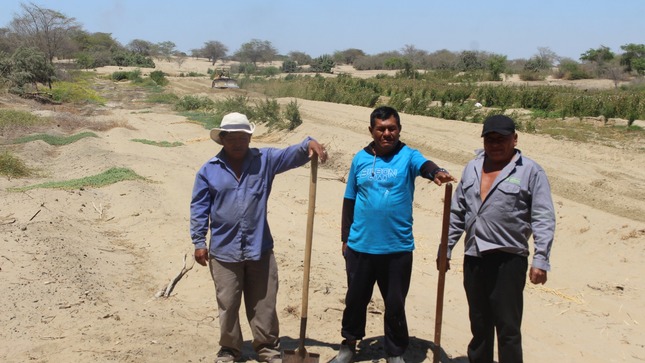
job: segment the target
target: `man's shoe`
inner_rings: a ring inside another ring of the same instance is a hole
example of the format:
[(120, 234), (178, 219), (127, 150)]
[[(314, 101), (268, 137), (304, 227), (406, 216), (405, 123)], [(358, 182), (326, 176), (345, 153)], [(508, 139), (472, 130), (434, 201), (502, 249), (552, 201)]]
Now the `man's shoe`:
[(215, 361), (215, 363), (231, 363), (239, 361), (241, 361), (241, 354), (236, 355), (234, 350), (230, 348), (228, 348), (222, 347), (218, 353), (217, 352), (217, 357)]
[(389, 363), (405, 363), (405, 362), (402, 356), (395, 356), (393, 357), (387, 357), (386, 362)]
[(339, 351), (335, 358), (334, 358), (328, 363), (351, 363), (353, 360), (356, 353), (356, 342), (349, 343), (345, 340), (341, 343)]

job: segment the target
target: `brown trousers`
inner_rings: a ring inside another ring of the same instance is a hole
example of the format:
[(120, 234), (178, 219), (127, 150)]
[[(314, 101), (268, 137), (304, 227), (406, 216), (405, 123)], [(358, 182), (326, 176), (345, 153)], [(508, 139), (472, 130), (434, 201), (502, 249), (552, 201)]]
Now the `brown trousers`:
[(279, 323), (276, 308), (276, 303), (278, 287), (278, 270), (273, 251), (265, 252), (259, 261), (247, 261), (231, 263), (217, 261), (211, 255), (209, 264), (216, 291), (216, 297), (219, 311), (220, 331), (219, 345), (233, 350), (239, 355), (242, 349), (243, 339), (240, 325), (239, 312), (243, 295), (247, 318), (253, 337), (252, 346), (259, 356), (258, 361), (268, 361), (272, 358), (280, 355), (279, 346)]

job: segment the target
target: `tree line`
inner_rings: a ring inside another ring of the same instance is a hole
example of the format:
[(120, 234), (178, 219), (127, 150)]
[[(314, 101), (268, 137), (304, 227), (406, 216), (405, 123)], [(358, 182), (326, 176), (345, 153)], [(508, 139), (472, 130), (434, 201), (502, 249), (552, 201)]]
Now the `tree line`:
[(620, 47), (623, 53), (617, 53), (605, 46), (587, 50), (577, 60), (560, 57), (548, 48), (539, 48), (536, 54), (529, 58), (509, 60), (506, 55), (480, 51), (465, 51), (455, 52), (444, 49), (430, 52), (417, 48), (413, 45), (404, 45), (402, 49), (370, 55), (357, 48), (351, 48), (315, 57), (300, 51), (292, 51), (283, 56), (268, 40), (252, 39), (230, 54), (228, 47), (218, 40), (205, 41), (202, 48), (190, 50), (190, 54), (177, 50), (175, 42), (169, 41), (154, 43), (141, 39), (134, 39), (124, 46), (108, 33), (91, 33), (86, 31), (78, 21), (57, 11), (36, 5), (22, 3), (21, 12), (15, 15), (7, 26), (0, 29), (0, 79), (14, 87), (22, 88), (26, 85), (49, 84), (56, 78), (54, 60), (70, 60), (69, 64), (82, 70), (111, 65), (155, 68), (154, 59), (172, 59), (180, 65), (188, 56), (207, 58), (215, 65), (217, 61), (236, 61), (242, 63), (236, 70), (247, 74), (257, 72), (259, 63), (282, 61), (279, 71), (287, 73), (310, 72), (322, 72), (331, 73), (337, 64), (351, 65), (358, 70), (400, 70), (413, 78), (421, 71), (442, 70), (480, 73), (480, 80), (498, 81), (505, 74), (519, 74), (522, 80), (540, 80), (549, 75), (565, 79), (606, 78), (614, 80), (616, 84), (631, 77), (645, 75), (645, 44), (626, 44)]

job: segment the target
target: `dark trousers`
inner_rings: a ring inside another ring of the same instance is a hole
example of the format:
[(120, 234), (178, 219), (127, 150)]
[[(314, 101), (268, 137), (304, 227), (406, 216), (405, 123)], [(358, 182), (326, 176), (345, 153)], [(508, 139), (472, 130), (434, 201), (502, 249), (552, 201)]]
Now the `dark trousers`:
[(377, 283), (385, 304), (384, 323), (384, 349), (387, 356), (398, 356), (404, 353), (409, 343), (409, 337), (405, 309), (405, 301), (409, 290), (412, 268), (412, 252), (408, 252), (380, 255), (361, 253), (348, 248), (345, 257), (348, 283), (348, 287), (345, 301), (346, 306), (343, 314), (341, 335), (348, 340), (361, 340), (365, 334), (367, 308), (372, 296), (374, 284)]
[(494, 336), (496, 331), (497, 335), (499, 363), (522, 363), (521, 326), (523, 307), (523, 290), (525, 285), (528, 262), (527, 257), (501, 252), (488, 253), (481, 258), (469, 256), (465, 256), (464, 263), (464, 286), (469, 306), (469, 315), (472, 333), (473, 337), (468, 346), (468, 355), (470, 363), (492, 363), (494, 352)]

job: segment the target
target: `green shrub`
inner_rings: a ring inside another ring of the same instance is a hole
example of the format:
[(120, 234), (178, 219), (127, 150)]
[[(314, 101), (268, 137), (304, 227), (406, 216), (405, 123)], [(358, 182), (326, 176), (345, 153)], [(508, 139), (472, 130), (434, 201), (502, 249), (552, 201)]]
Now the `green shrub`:
[(269, 77), (277, 75), (281, 73), (280, 69), (274, 66), (268, 66), (270, 67), (265, 67), (261, 69), (261, 72), (260, 72), (262, 76)]
[(145, 178), (137, 174), (132, 170), (128, 168), (119, 168), (115, 167), (107, 170), (105, 172), (95, 175), (83, 178), (64, 181), (59, 181), (43, 183), (24, 187), (9, 189), (12, 191), (24, 191), (41, 188), (72, 189), (77, 189), (90, 187), (97, 188), (113, 184), (121, 181), (130, 180), (145, 180)]
[(141, 54), (127, 51), (118, 52), (112, 56), (112, 60), (109, 64), (114, 64), (121, 67), (128, 67), (126, 66), (134, 67), (155, 68), (155, 64), (152, 59)]
[(167, 75), (162, 71), (157, 70), (152, 72), (151, 72), (149, 76), (157, 85), (162, 86), (169, 84), (168, 78), (164, 77)]
[(6, 109), (0, 109), (0, 131), (5, 129), (31, 126), (38, 125), (45, 125), (51, 122), (49, 119), (38, 116), (26, 111)]
[(204, 110), (211, 110), (215, 107), (215, 102), (209, 98), (205, 96), (197, 96), (187, 95), (180, 99), (175, 105), (175, 110), (180, 111), (187, 111), (203, 109)]
[(128, 80), (135, 82), (140, 82), (142, 79), (141, 74), (141, 70), (139, 69), (134, 69), (136, 70), (128, 71), (118, 71), (114, 72), (111, 74), (111, 78), (113, 81), (117, 81)]
[(303, 121), (300, 114), (299, 107), (296, 100), (292, 100), (287, 104), (285, 109), (283, 113), (283, 117), (287, 120), (288, 124), (288, 129), (293, 130), (299, 126), (303, 123)]
[(17, 144), (25, 143), (37, 140), (41, 140), (45, 142), (50, 145), (58, 146), (67, 145), (75, 142), (81, 139), (89, 137), (98, 137), (95, 133), (91, 132), (84, 132), (69, 136), (63, 136), (44, 134), (37, 134), (26, 136), (13, 140), (12, 143)]
[(266, 124), (270, 127), (280, 127), (281, 120), (280, 117), (280, 107), (276, 99), (265, 99), (264, 101), (262, 100), (256, 101), (256, 106), (254, 114), (254, 118), (257, 122)]
[(8, 178), (17, 178), (26, 177), (32, 175), (33, 171), (20, 159), (14, 155), (6, 151), (1, 153), (0, 154), (0, 175), (4, 176)]
[(562, 61), (559, 65), (557, 77), (567, 80), (572, 80), (587, 79), (594, 78), (584, 70), (581, 65), (573, 61)]
[(189, 120), (203, 125), (207, 129), (211, 129), (217, 127), (221, 124), (222, 116), (212, 112), (200, 111), (184, 111), (179, 113), (185, 117)]
[(236, 73), (239, 73), (247, 75), (251, 75), (256, 73), (257, 71), (257, 67), (252, 63), (240, 63), (237, 67), (238, 69)]
[(131, 139), (131, 141), (141, 143), (148, 145), (156, 146), (161, 147), (176, 147), (184, 145), (183, 143), (179, 142), (171, 142), (173, 143), (166, 141), (156, 141), (144, 139)]
[(106, 99), (101, 96), (85, 81), (76, 81), (74, 82), (57, 82), (52, 85), (52, 91), (51, 89), (52, 98), (56, 101), (68, 103), (88, 103), (99, 104), (101, 105), (105, 103)]
[(248, 97), (241, 95), (237, 96), (227, 97), (223, 100), (217, 101), (215, 107), (217, 111), (222, 117), (226, 114), (233, 112), (239, 112), (244, 114), (251, 119), (255, 118), (253, 108), (248, 105), (249, 99)]
[(313, 72), (328, 73), (332, 73), (332, 69), (336, 66), (332, 56), (326, 54), (314, 59), (313, 59), (310, 65), (310, 70)]
[(170, 93), (154, 93), (152, 94), (151, 94), (147, 97), (146, 102), (151, 103), (166, 104), (170, 104), (174, 105), (175, 104), (179, 101), (179, 97), (177, 95)]
[(283, 62), (281, 68), (283, 73), (294, 73), (298, 71), (298, 65), (296, 61), (288, 59)]
[(526, 81), (535, 81), (544, 80), (547, 76), (542, 72), (531, 70), (524, 70), (518, 74), (521, 80)]

